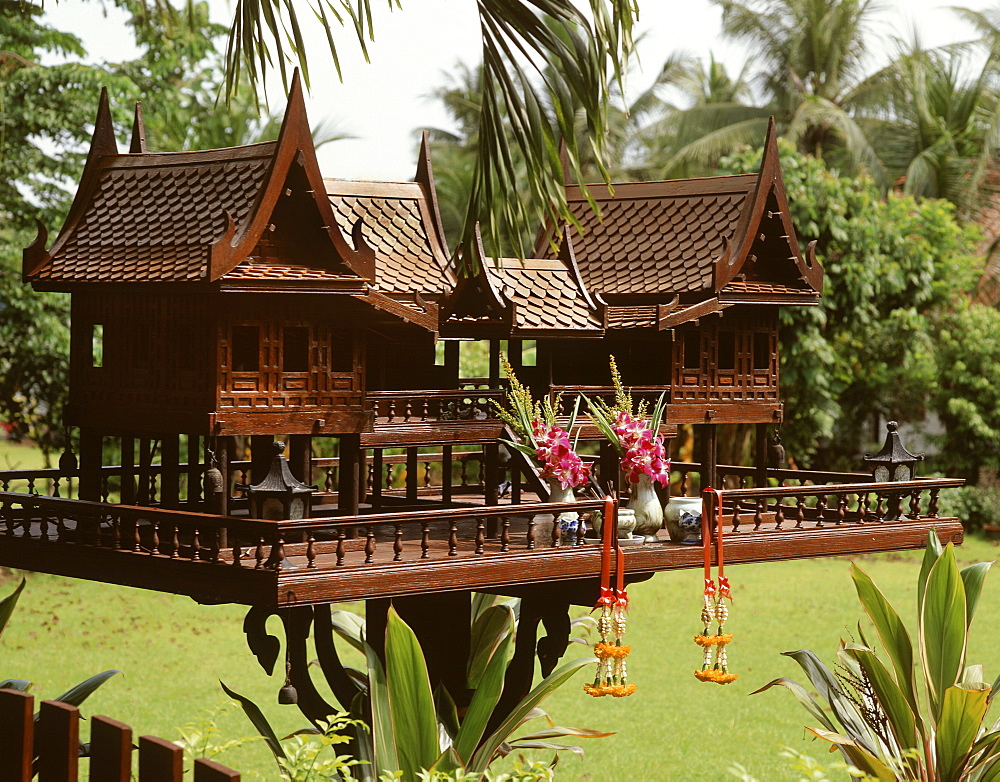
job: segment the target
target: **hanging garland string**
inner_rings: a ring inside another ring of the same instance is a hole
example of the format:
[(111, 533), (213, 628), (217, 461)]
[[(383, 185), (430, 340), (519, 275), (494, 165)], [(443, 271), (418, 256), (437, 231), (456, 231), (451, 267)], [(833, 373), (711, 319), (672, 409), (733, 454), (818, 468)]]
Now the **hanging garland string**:
[[(631, 651), (631, 646), (621, 644), (627, 628), (628, 598), (624, 582), (625, 566), (624, 553), (617, 541), (617, 503), (610, 494), (605, 499), (602, 527), (601, 577), (599, 597), (594, 609), (602, 611), (598, 621), (599, 640), (594, 647), (594, 653), (598, 660), (594, 681), (584, 685), (584, 691), (595, 697), (610, 695), (620, 697), (631, 695), (636, 689), (636, 685), (628, 682), (625, 659)], [(612, 555), (615, 560), (615, 586), (611, 587), (611, 565)]]
[[(704, 599), (701, 613), (702, 633), (694, 637), (694, 641), (704, 649), (702, 668), (693, 673), (699, 680), (727, 684), (739, 677), (728, 671), (728, 659), (726, 647), (732, 640), (732, 635), (725, 632), (724, 627), (729, 611), (726, 601), (732, 602), (729, 582), (724, 573), (723, 520), (723, 499), (720, 491), (708, 487), (703, 493), (705, 498), (702, 516), (702, 533), (704, 553)], [(711, 563), (712, 531), (713, 519), (715, 524), (718, 567), (718, 590), (712, 577)], [(718, 626), (713, 634), (710, 627), (714, 620)]]

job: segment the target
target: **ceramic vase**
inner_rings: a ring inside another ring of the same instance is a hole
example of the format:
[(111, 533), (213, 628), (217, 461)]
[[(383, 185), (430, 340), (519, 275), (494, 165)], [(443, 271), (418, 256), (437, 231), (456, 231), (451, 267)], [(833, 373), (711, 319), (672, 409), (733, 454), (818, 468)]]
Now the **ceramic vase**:
[[(631, 540), (636, 524), (635, 512), (627, 508), (621, 508), (617, 510), (617, 536), (619, 540)], [(597, 511), (592, 515), (591, 524), (596, 534), (600, 537), (603, 523), (603, 515), (601, 511)]]
[(666, 525), (671, 541), (684, 544), (693, 545), (702, 544), (702, 520), (703, 500), (699, 497), (678, 496), (670, 498), (664, 512)]
[[(559, 515), (557, 522), (561, 531), (561, 538), (566, 541), (575, 542), (578, 533), (580, 517), (577, 512), (564, 512)], [(563, 487), (557, 478), (546, 478), (550, 491), (549, 502), (556, 503), (564, 503), (575, 502), (575, 496), (573, 487)], [(586, 532), (585, 528), (581, 531)]]
[(635, 512), (636, 519), (635, 534), (642, 535), (645, 542), (653, 542), (657, 541), (656, 534), (663, 526), (663, 508), (654, 488), (651, 477), (645, 475), (640, 475), (638, 483), (631, 484), (631, 495), (627, 507)]

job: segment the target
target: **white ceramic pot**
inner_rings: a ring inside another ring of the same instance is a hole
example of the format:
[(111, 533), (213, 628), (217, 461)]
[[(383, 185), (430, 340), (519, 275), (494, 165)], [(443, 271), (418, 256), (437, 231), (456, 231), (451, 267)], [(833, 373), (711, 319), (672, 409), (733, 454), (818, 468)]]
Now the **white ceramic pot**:
[(670, 498), (664, 510), (664, 517), (670, 539), (675, 542), (691, 545), (702, 544), (702, 520), (703, 500), (699, 497), (691, 497), (679, 496)]
[(644, 536), (644, 542), (653, 542), (657, 541), (656, 534), (663, 526), (663, 508), (653, 486), (652, 479), (646, 475), (640, 475), (639, 482), (631, 485), (631, 495), (627, 507), (635, 512), (636, 520), (635, 533)]

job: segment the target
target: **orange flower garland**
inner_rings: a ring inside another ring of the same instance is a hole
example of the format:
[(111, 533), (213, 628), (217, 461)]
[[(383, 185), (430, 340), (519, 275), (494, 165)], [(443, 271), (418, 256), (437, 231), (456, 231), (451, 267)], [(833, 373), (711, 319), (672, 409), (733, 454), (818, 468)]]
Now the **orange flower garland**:
[[(601, 615), (598, 620), (599, 641), (594, 645), (594, 653), (598, 660), (594, 682), (584, 685), (584, 692), (595, 697), (607, 696), (622, 697), (630, 695), (636, 691), (636, 685), (627, 682), (627, 671), (625, 659), (631, 651), (631, 646), (622, 644), (621, 640), (626, 631), (628, 598), (624, 585), (624, 554), (617, 544), (616, 536), (617, 524), (615, 500), (609, 495), (605, 501), (602, 529), (602, 554), (600, 595), (594, 610), (601, 608)], [(616, 557), (616, 587), (612, 589), (610, 577), (612, 546)]]
[[(728, 671), (728, 657), (726, 647), (733, 639), (732, 635), (723, 631), (729, 612), (725, 600), (732, 601), (728, 579), (724, 575), (722, 498), (721, 493), (713, 489), (705, 489), (705, 494), (713, 496), (712, 514), (703, 512), (702, 527), (704, 550), (705, 578), (704, 600), (700, 618), (705, 630), (694, 637), (694, 642), (704, 649), (702, 669), (694, 671), (696, 679), (727, 685), (739, 676)], [(717, 592), (711, 573), (711, 515), (716, 517), (719, 588)], [(710, 626), (714, 619), (717, 624), (716, 633), (710, 633)]]

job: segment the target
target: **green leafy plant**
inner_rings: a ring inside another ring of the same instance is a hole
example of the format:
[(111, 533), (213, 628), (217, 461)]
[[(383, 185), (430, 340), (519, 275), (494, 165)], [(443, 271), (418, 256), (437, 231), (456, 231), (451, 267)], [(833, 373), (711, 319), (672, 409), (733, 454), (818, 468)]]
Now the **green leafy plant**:
[(791, 678), (777, 678), (756, 692), (778, 685), (789, 689), (819, 724), (808, 731), (839, 748), (849, 763), (877, 780), (921, 780), (927, 782), (987, 781), (1000, 779), (1000, 722), (989, 725), (985, 720), (998, 682), (986, 684), (981, 665), (966, 665), (966, 651), (970, 627), (990, 563), (978, 563), (959, 570), (951, 543), (944, 550), (931, 530), (918, 578), (918, 630), (916, 648), (902, 619), (870, 578), (852, 563), (852, 576), (862, 607), (874, 626), (882, 647), (878, 654), (858, 624), (860, 643), (840, 641), (836, 674), (808, 650), (785, 652), (802, 667), (820, 700)]
[[(370, 644), (363, 643), (363, 629), (358, 618), (349, 620), (340, 611), (334, 627), (353, 644), (362, 644), (368, 663), (368, 676), (357, 675), (361, 687), (353, 711), (363, 718), (369, 730), (358, 735), (356, 764), (352, 770), (362, 782), (397, 778), (407, 780), (426, 779), (488, 780), (487, 767), (497, 758), (518, 750), (536, 749), (582, 753), (579, 747), (559, 743), (567, 737), (592, 738), (612, 735), (598, 731), (555, 725), (538, 704), (581, 669), (595, 662), (593, 656), (574, 660), (553, 671), (527, 694), (493, 729), (489, 729), (503, 691), (506, 671), (514, 645), (515, 615), (511, 605), (503, 603), (477, 609), (472, 630), (472, 647), (467, 668), (469, 687), (474, 691), (468, 706), (461, 714), (445, 688), (432, 689), (424, 654), (412, 629), (390, 608), (387, 619), (384, 664)], [(280, 763), (288, 753), (257, 705), (223, 685), (227, 694), (237, 699)], [(548, 726), (539, 731), (514, 738), (526, 723), (539, 718), (548, 720)], [(522, 769), (506, 780), (545, 779), (534, 771)]]
[[(853, 766), (842, 761), (825, 764), (790, 747), (783, 747), (779, 755), (788, 761), (788, 767), (799, 774), (800, 782), (828, 782), (832, 779), (828, 772), (834, 772), (833, 779), (842, 779), (845, 772), (853, 780), (864, 782), (875, 779)], [(760, 782), (741, 763), (733, 763), (728, 770), (734, 776), (742, 782)]]

